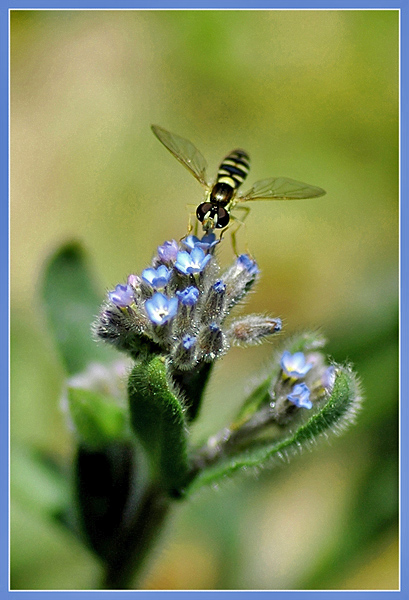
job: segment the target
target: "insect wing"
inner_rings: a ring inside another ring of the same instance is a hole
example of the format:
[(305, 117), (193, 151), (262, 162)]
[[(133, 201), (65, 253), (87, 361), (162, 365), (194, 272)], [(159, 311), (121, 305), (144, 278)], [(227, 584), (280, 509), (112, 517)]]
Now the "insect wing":
[(188, 140), (170, 132), (161, 127), (153, 124), (151, 127), (154, 134), (159, 140), (173, 155), (178, 161), (184, 165), (203, 186), (208, 187), (208, 184), (206, 180), (206, 174), (207, 164), (205, 159), (198, 149)]
[(287, 178), (278, 177), (280, 178), (269, 178), (256, 182), (249, 191), (236, 199), (242, 202), (256, 200), (281, 200), (304, 199), (318, 197), (323, 195), (327, 192), (321, 188)]

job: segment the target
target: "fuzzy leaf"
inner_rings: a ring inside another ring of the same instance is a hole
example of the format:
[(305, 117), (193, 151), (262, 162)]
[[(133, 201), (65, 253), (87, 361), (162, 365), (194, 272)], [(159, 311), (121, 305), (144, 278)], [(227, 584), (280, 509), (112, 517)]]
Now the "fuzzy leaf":
[(87, 266), (84, 250), (78, 243), (73, 242), (64, 246), (52, 256), (46, 267), (43, 281), (42, 292), (46, 310), (46, 316), (51, 330), (54, 336), (65, 367), (70, 375), (84, 370), (88, 363), (92, 361), (105, 362), (114, 358), (115, 354), (109, 347), (97, 344), (92, 338), (90, 328), (100, 305), (101, 298), (94, 289), (92, 277)]
[(96, 449), (102, 448), (107, 444), (117, 440), (122, 440), (126, 438), (126, 411), (114, 399), (94, 391), (73, 387), (68, 388), (68, 400), (70, 412), (76, 431), (81, 441), (86, 447)]
[(344, 430), (350, 423), (354, 422), (355, 416), (360, 407), (361, 399), (359, 387), (356, 377), (349, 367), (338, 367), (336, 378), (331, 395), (324, 399), (314, 412), (309, 413), (304, 412), (304, 419), (298, 423), (298, 427), (293, 426), (285, 431), (284, 435), (278, 439), (265, 438), (261, 440), (252, 441), (229, 455), (225, 455), (199, 473), (189, 486), (186, 492), (191, 493), (204, 486), (217, 486), (225, 479), (237, 472), (254, 471), (277, 460), (287, 460), (292, 456), (299, 453), (301, 449), (314, 443), (319, 437)]
[(129, 379), (128, 388), (132, 426), (134, 431), (148, 454), (153, 474), (162, 486), (175, 493), (185, 479), (188, 468), (186, 441), (186, 426), (184, 412), (181, 402), (170, 389), (166, 366), (163, 358), (157, 355), (149, 356), (138, 361), (133, 370)]

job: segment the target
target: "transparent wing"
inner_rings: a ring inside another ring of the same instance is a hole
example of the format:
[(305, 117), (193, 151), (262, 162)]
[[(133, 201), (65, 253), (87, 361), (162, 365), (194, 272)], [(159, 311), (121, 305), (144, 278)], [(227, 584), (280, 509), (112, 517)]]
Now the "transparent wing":
[(188, 140), (170, 132), (161, 127), (153, 124), (151, 127), (154, 134), (159, 140), (173, 155), (178, 161), (184, 165), (203, 186), (208, 187), (208, 184), (206, 180), (206, 174), (207, 164), (205, 159), (198, 149)]
[(251, 189), (242, 195), (237, 197), (237, 200), (241, 202), (256, 200), (281, 200), (304, 199), (318, 197), (323, 195), (327, 192), (321, 188), (287, 178), (270, 178), (256, 182)]

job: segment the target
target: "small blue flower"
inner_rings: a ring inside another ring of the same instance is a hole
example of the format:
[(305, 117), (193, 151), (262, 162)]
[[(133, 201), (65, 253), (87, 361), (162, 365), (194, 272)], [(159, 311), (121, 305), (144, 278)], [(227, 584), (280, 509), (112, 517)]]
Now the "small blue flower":
[(177, 252), (178, 254), (179, 248), (178, 243), (174, 239), (170, 241), (165, 241), (164, 244), (158, 247), (157, 250), (158, 255), (161, 260), (166, 263), (173, 262), (176, 260)]
[(194, 235), (190, 235), (185, 238), (182, 242), (187, 248), (191, 250), (195, 247), (202, 248), (206, 252), (220, 241), (216, 239), (215, 233), (210, 233), (206, 234), (200, 239)]
[(260, 272), (257, 265), (256, 261), (249, 256), (250, 255), (243, 254), (238, 257), (236, 262), (240, 267), (244, 267), (249, 273), (249, 274), (254, 275), (258, 274)]
[(108, 295), (111, 302), (117, 306), (123, 308), (129, 306), (134, 303), (134, 293), (133, 288), (129, 285), (124, 285), (118, 284), (113, 291), (108, 292)]
[(301, 352), (297, 352), (292, 355), (289, 351), (284, 351), (280, 362), (283, 372), (284, 376), (294, 379), (300, 379), (304, 377), (309, 371), (313, 367), (312, 363), (306, 362), (305, 355)]
[(215, 282), (212, 287), (217, 294), (221, 294), (225, 292), (226, 288), (226, 284), (221, 280), (219, 280)]
[(202, 247), (205, 251), (206, 249), (208, 250), (220, 242), (220, 240), (216, 239), (216, 235), (212, 232), (205, 234), (201, 239), (199, 243), (199, 247)]
[(160, 265), (157, 269), (150, 267), (142, 271), (141, 278), (152, 287), (156, 289), (161, 289), (165, 287), (169, 281), (171, 274), (171, 270), (164, 265)]
[(187, 334), (182, 338), (182, 343), (183, 347), (187, 350), (191, 349), (196, 343), (196, 338), (197, 337)]
[(189, 235), (185, 237), (185, 238), (181, 240), (183, 245), (190, 250), (194, 248), (196, 244), (200, 242), (199, 238), (197, 236), (193, 235)]
[(305, 383), (301, 383), (295, 385), (292, 390), (292, 394), (287, 395), (287, 399), (299, 408), (311, 409), (313, 405), (310, 399), (310, 391), (308, 387)]
[(152, 297), (145, 302), (145, 308), (149, 318), (155, 325), (162, 325), (174, 318), (177, 312), (178, 302), (177, 297), (169, 298), (157, 291)]
[(180, 272), (187, 275), (188, 274), (200, 273), (205, 267), (211, 259), (212, 257), (210, 254), (206, 255), (204, 251), (200, 247), (195, 246), (192, 250), (190, 254), (185, 251), (179, 251), (176, 258), (175, 266)]
[(195, 286), (190, 286), (181, 291), (177, 291), (176, 294), (178, 297), (181, 304), (188, 306), (193, 306), (197, 302), (199, 295), (199, 291)]

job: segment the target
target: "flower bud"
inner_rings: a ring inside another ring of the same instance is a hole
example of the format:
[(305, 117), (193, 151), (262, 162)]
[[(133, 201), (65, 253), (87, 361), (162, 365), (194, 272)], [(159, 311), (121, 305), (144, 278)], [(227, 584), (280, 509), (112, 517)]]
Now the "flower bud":
[(227, 349), (227, 342), (224, 334), (217, 324), (211, 322), (211, 324), (203, 328), (200, 333), (198, 342), (201, 353), (201, 357), (206, 361), (212, 361), (222, 355)]
[(226, 285), (222, 280), (218, 280), (209, 288), (203, 304), (202, 313), (202, 322), (207, 323), (214, 321), (222, 322), (226, 315), (224, 310), (225, 306)]
[(245, 294), (251, 289), (255, 282), (259, 270), (256, 262), (247, 255), (240, 255), (236, 260), (236, 261), (227, 271), (223, 276), (222, 279), (226, 285), (226, 303), (227, 309), (229, 309), (240, 301)]
[(265, 337), (269, 336), (281, 331), (282, 325), (281, 321), (278, 317), (274, 319), (257, 315), (249, 315), (243, 318), (235, 320), (232, 324), (227, 332), (228, 339), (234, 345), (254, 345), (262, 342)]
[(182, 339), (176, 346), (173, 355), (173, 363), (175, 369), (183, 370), (187, 370), (193, 367), (196, 362), (195, 355), (196, 355), (197, 339), (196, 337), (189, 334), (186, 334)]

